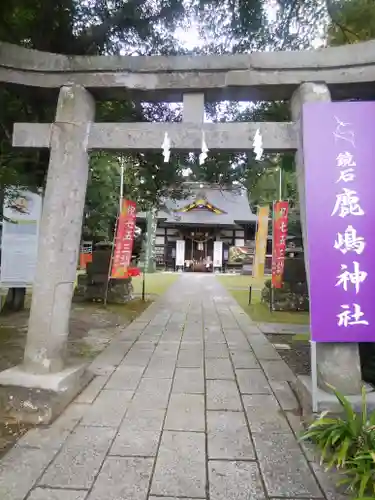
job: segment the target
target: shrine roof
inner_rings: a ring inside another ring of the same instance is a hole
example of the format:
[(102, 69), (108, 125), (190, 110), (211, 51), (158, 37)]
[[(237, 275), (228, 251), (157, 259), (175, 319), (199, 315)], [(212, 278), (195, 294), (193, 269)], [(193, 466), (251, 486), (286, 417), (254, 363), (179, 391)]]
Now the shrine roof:
[[(188, 194), (181, 200), (166, 199), (164, 203), (165, 209), (161, 210), (157, 213), (158, 222), (163, 222), (167, 224), (180, 225), (206, 225), (235, 226), (242, 223), (256, 222), (257, 216), (252, 211), (250, 207), (247, 191), (241, 188), (223, 188), (217, 185), (208, 184), (204, 185), (197, 183), (188, 183), (186, 187)], [(193, 208), (189, 209), (193, 203), (200, 200), (205, 200), (216, 212), (204, 207), (202, 208)], [(137, 220), (144, 220), (147, 215), (143, 212), (137, 213)]]

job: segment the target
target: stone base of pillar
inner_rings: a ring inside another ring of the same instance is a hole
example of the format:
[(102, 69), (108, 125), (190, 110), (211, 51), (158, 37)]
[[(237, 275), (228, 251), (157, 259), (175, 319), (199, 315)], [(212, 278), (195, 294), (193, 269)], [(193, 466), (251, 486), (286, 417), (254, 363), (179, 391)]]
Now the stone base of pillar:
[[(312, 380), (310, 376), (304, 376), (300, 375), (292, 383), (293, 388), (297, 395), (302, 411), (304, 417), (308, 420), (313, 416), (312, 398), (313, 394), (312, 389)], [(339, 414), (343, 412), (342, 408), (336, 397), (333, 393), (327, 392), (318, 387), (316, 395), (317, 407), (317, 413), (321, 413), (323, 411), (327, 411)], [(360, 391), (357, 395), (345, 395), (348, 400), (354, 406), (355, 410), (359, 412), (361, 408), (362, 398)], [(375, 410), (375, 391), (367, 393), (367, 407), (369, 412)]]
[(10, 418), (20, 422), (34, 425), (51, 423), (63, 410), (83, 389), (93, 378), (93, 374), (86, 370), (86, 364), (65, 367), (64, 371), (47, 374), (35, 374), (24, 371), (23, 366), (21, 365), (0, 372), (0, 406), (3, 418)]
[(356, 395), (361, 393), (362, 383), (362, 377), (358, 343), (316, 343), (317, 363), (317, 368), (318, 386), (324, 391), (331, 392), (327, 384), (333, 387), (338, 391), (346, 395)]

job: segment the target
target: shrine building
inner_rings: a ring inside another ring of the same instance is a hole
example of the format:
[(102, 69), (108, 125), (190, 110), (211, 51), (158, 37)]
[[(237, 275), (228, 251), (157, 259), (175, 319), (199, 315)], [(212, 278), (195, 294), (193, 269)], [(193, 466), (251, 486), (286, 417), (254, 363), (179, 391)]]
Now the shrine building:
[[(228, 270), (251, 266), (254, 253), (257, 216), (251, 209), (247, 191), (241, 187), (224, 188), (216, 184), (186, 183), (183, 187), (187, 194), (183, 199), (175, 200), (169, 199), (165, 200), (163, 208), (156, 215), (155, 257), (157, 267), (172, 270), (199, 271)], [(146, 231), (147, 214), (143, 212), (137, 214), (137, 225)]]

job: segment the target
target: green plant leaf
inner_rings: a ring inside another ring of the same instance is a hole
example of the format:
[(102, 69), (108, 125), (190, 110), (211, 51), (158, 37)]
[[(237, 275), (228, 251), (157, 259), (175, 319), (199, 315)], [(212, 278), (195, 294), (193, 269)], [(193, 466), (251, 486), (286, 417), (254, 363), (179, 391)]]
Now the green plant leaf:
[(356, 423), (357, 417), (354, 411), (352, 406), (345, 396), (339, 392), (335, 390), (334, 391), (336, 396), (339, 402), (343, 408), (347, 417), (347, 422), (350, 428), (354, 435), (356, 432)]
[(356, 496), (365, 500), (364, 496), (370, 490), (375, 492), (375, 411), (368, 417), (366, 397), (366, 392), (362, 388), (361, 414), (357, 414), (353, 407), (345, 396), (331, 387), (344, 411), (344, 417), (327, 416), (327, 412), (323, 412), (315, 421), (311, 423), (306, 431), (301, 435), (300, 440), (309, 440), (316, 444), (321, 454), (321, 463), (325, 464), (326, 471), (335, 467), (344, 477), (337, 483), (344, 486)]
[(335, 425), (338, 423), (339, 419), (333, 418), (323, 418), (317, 420), (311, 424), (310, 423), (309, 429), (313, 429), (320, 426)]
[(371, 471), (367, 471), (362, 475), (359, 488), (359, 495), (362, 496), (364, 495), (367, 489), (367, 487), (371, 477)]
[(367, 408), (366, 393), (366, 389), (364, 385), (362, 387), (362, 426), (364, 427), (367, 423)]
[(351, 444), (351, 440), (348, 438), (346, 438), (342, 444), (342, 445), (337, 456), (337, 463), (338, 467), (342, 467), (345, 463), (348, 457), (347, 456), (348, 451)]
[(370, 426), (375, 426), (375, 410), (372, 412), (371, 413), (368, 418)]

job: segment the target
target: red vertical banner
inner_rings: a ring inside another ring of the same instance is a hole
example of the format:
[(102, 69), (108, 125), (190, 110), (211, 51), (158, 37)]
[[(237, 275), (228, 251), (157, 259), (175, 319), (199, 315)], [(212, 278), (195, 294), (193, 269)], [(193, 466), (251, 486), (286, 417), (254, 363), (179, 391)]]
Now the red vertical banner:
[(136, 221), (136, 203), (128, 200), (123, 200), (121, 212), (118, 217), (115, 244), (112, 261), (111, 278), (122, 279), (129, 277), (128, 269), (131, 262)]
[(80, 267), (81, 269), (85, 269), (87, 268), (87, 264), (92, 262), (92, 253), (93, 251), (92, 246), (92, 242), (83, 242), (81, 246), (80, 257)]
[(288, 202), (284, 201), (274, 202), (273, 212), (273, 241), (272, 264), (272, 284), (274, 288), (282, 288), (285, 257), (286, 242), (288, 231)]

